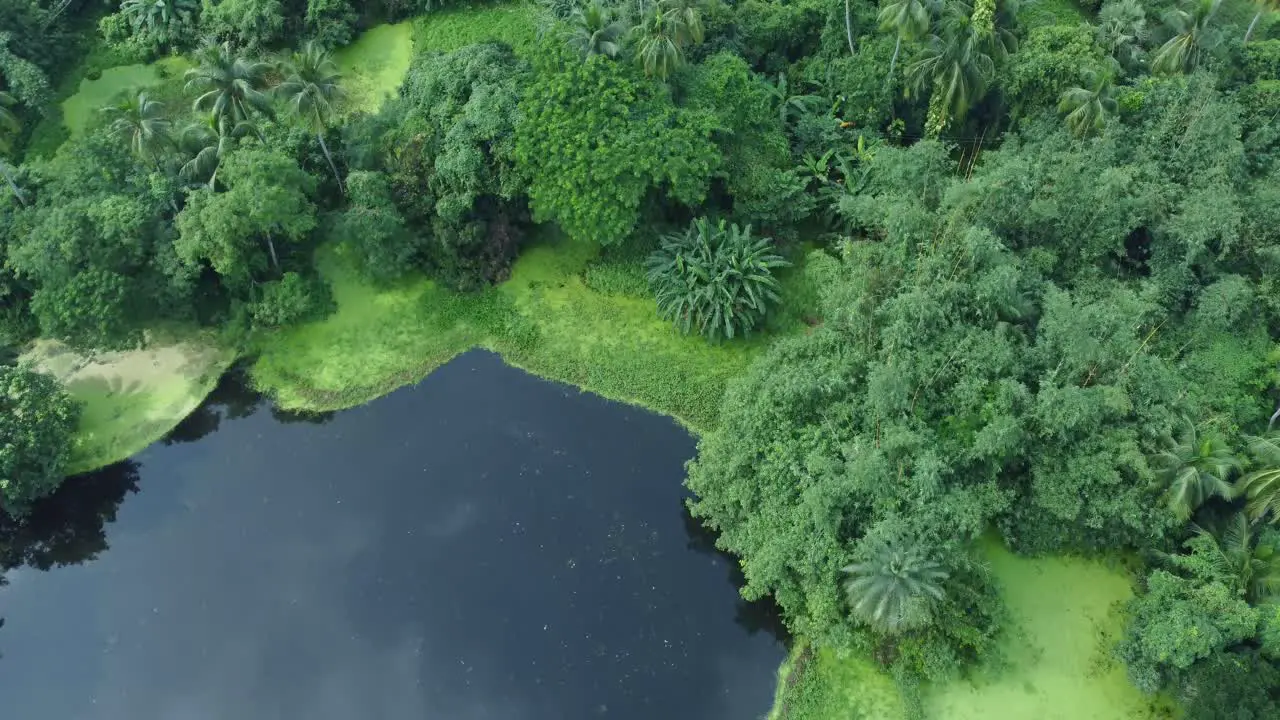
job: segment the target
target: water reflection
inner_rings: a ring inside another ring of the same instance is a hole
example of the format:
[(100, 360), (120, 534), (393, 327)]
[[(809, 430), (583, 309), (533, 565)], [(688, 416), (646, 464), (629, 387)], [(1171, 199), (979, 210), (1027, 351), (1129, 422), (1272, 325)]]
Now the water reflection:
[(769, 607), (742, 602), (731, 581), (738, 569), (682, 507), (683, 464), (694, 451), (692, 438), (670, 420), (532, 378), (485, 353), (468, 353), (422, 382), (352, 411), (286, 424), (232, 378), (182, 432), (108, 475), (70, 484), (64, 497), (69, 530), (35, 522), (10, 532), (13, 561), (42, 568), (97, 558), (50, 572), (15, 571), (0, 596), (5, 618), (0, 683), (6, 717), (93, 720), (160, 718), (448, 720), (741, 720), (765, 713), (782, 649)]
[[(783, 620), (781, 610), (771, 596), (751, 603), (739, 597), (735, 606), (735, 622), (752, 636), (761, 632), (769, 634), (780, 644), (790, 646), (791, 638)], [(734, 587), (742, 587), (745, 583), (745, 578), (737, 558), (716, 547), (716, 533), (692, 516), (686, 506), (683, 510), (683, 523), (688, 541), (686, 547), (701, 554), (716, 556), (728, 568), (729, 582)]]

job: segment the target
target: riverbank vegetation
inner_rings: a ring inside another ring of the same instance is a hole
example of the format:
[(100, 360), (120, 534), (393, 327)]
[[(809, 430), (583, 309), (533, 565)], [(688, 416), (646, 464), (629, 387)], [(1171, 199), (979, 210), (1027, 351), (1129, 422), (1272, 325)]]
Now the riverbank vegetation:
[[(251, 375), (285, 407), (323, 411), (359, 403), (412, 381), (468, 346), (491, 347), (530, 370), (676, 415), (703, 434), (689, 477), (693, 510), (742, 561), (748, 598), (774, 597), (793, 632), (814, 649), (792, 684), (813, 718), (844, 714), (838, 688), (842, 658), (879, 665), (896, 681), (906, 714), (931, 713), (931, 690), (1020, 657), (1009, 641), (1026, 592), (981, 539), (995, 529), (1015, 552), (1129, 557), (1137, 594), (1083, 646), (1122, 663), (1134, 688), (1175, 697), (1188, 719), (1280, 715), (1280, 477), (1280, 349), (1280, 217), (1280, 27), (1269, 6), (1238, 0), (882, 0), (644, 0), (565, 0), (483, 6), (320, 0), (123, 3), (102, 17), (35, 0), (0, 0), (1, 190), (0, 342), (15, 352), (41, 336), (83, 351), (137, 350), (156, 326), (192, 328), (255, 360)], [(24, 364), (8, 377), (57, 398), (5, 467), (41, 467), (41, 479), (9, 483), (43, 493), (66, 464), (59, 442), (76, 410)], [(1060, 708), (1069, 692), (1044, 691), (1039, 702)], [(77, 56), (119, 58), (115, 71)]]

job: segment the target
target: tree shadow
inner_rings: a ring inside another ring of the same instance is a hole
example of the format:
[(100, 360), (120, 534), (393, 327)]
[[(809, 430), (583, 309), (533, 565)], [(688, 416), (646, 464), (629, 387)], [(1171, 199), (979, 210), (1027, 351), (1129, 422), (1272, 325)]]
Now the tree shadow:
[[(771, 596), (755, 601), (748, 601), (739, 596), (735, 606), (735, 623), (752, 635), (765, 631), (786, 647), (790, 645), (791, 637), (783, 621), (781, 610)], [(737, 557), (716, 547), (717, 533), (692, 516), (686, 504), (682, 509), (682, 519), (688, 540), (687, 548), (701, 554), (719, 556), (728, 569), (729, 581), (735, 589), (742, 589), (746, 581)]]

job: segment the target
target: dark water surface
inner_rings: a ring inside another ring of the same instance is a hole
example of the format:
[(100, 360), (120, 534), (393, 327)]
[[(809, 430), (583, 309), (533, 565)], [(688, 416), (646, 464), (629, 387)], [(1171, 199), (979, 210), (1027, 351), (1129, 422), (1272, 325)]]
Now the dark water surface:
[(562, 720), (750, 720), (766, 713), (783, 649), (768, 611), (738, 600), (731, 561), (719, 555), (683, 509), (683, 463), (694, 453), (694, 441), (671, 420), (528, 376), (486, 353), (468, 353), (421, 383), (356, 409), (303, 422), (231, 391), (183, 424), (172, 441), (98, 474), (74, 479), (23, 528), (3, 528), (0, 546), (9, 584), (0, 591), (0, 715), (9, 720)]

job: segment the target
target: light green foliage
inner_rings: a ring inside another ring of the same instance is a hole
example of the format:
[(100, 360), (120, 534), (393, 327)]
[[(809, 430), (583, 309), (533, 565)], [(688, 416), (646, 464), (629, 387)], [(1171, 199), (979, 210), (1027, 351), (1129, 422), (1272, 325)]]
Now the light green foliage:
[(621, 242), (631, 234), (639, 220), (640, 201), (651, 188), (664, 187), (673, 200), (687, 204), (699, 203), (705, 194), (710, 175), (718, 163), (719, 154), (697, 116), (675, 108), (662, 88), (637, 76), (626, 65), (595, 56), (585, 62), (565, 57), (567, 51), (558, 45), (543, 44), (535, 62), (536, 77), (522, 97), (516, 131), (515, 158), (529, 178), (529, 197), (535, 220), (553, 220), (574, 239), (606, 245)]
[(200, 27), (202, 34), (224, 41), (233, 41), (238, 47), (256, 50), (275, 44), (281, 38), (285, 28), (286, 13), (280, 0), (202, 0)]
[(498, 41), (511, 45), (520, 55), (532, 49), (537, 45), (536, 6), (532, 3), (509, 3), (464, 10), (456, 9), (430, 13), (413, 20), (413, 46), (420, 52), (434, 51), (449, 52), (471, 44)]
[(723, 219), (716, 225), (705, 217), (695, 220), (686, 232), (665, 236), (660, 247), (648, 260), (648, 279), (656, 299), (659, 315), (674, 324), (685, 334), (695, 331), (713, 341), (749, 335), (764, 319), (771, 306), (780, 301), (774, 270), (788, 265), (773, 249), (772, 241), (766, 237), (752, 237), (750, 226), (727, 225)]
[(221, 276), (225, 284), (238, 293), (248, 292), (256, 281), (280, 272), (280, 250), (303, 240), (316, 225), (315, 208), (308, 197), (314, 191), (315, 179), (301, 170), (293, 159), (280, 153), (256, 147), (244, 147), (232, 152), (223, 162), (219, 178), (229, 189), (216, 193), (204, 188), (192, 191), (177, 221), (179, 236), (174, 246), (181, 261), (190, 266), (206, 263)]
[(331, 245), (319, 252), (319, 268), (332, 289), (338, 310), (325, 320), (279, 331), (265, 338), (252, 371), (255, 384), (272, 394), (283, 407), (320, 410), (350, 407), (417, 380), (439, 365), (470, 347), (481, 346), (501, 352), (506, 360), (540, 375), (577, 385), (609, 397), (634, 402), (674, 416), (700, 432), (716, 424), (725, 383), (742, 372), (765, 345), (763, 339), (714, 346), (697, 337), (684, 337), (655, 315), (651, 299), (599, 293), (587, 287), (580, 276), (598, 250), (592, 243), (573, 243), (551, 237), (521, 253), (509, 280), (480, 294), (459, 296), (421, 277), (411, 277), (386, 288), (364, 283), (351, 261)]
[(346, 110), (376, 113), (387, 99), (395, 95), (402, 83), (410, 65), (414, 48), (413, 27), (409, 22), (379, 25), (363, 33), (351, 44), (335, 52), (334, 59), (343, 78), (347, 99)]
[(60, 483), (70, 455), (70, 439), (78, 418), (79, 407), (50, 376), (6, 366), (0, 366), (0, 459), (0, 510), (14, 516), (23, 514), (31, 502), (52, 492)]
[(1090, 74), (1103, 76), (1105, 68), (1101, 49), (1095, 44), (1093, 32), (1087, 24), (1074, 26), (1049, 25), (1031, 28), (1000, 72), (1000, 87), (1015, 116), (1036, 114), (1057, 104), (1063, 92)]

